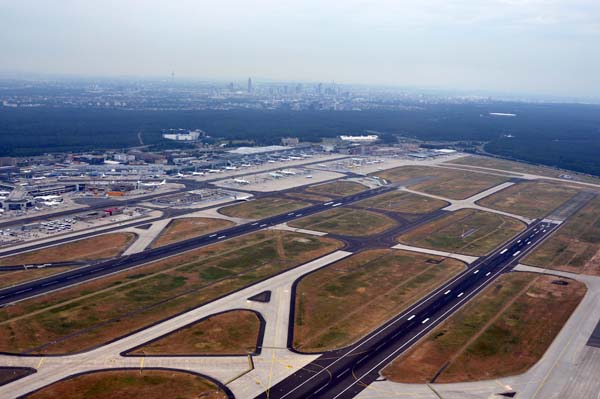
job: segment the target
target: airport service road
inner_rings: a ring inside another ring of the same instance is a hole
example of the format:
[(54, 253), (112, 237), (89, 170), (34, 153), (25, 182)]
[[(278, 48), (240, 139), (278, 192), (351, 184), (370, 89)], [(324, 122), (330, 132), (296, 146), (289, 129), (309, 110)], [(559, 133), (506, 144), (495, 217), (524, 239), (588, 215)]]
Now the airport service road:
[(341, 206), (355, 202), (396, 189), (394, 186), (384, 186), (320, 204), (310, 206), (290, 213), (278, 215), (250, 223), (236, 226), (208, 235), (198, 237), (133, 254), (95, 264), (41, 279), (0, 290), (0, 306), (23, 300), (80, 283), (167, 257), (215, 243), (220, 241), (250, 233), (329, 209)]
[(309, 398), (340, 399), (352, 398), (381, 376), (379, 372), (391, 361), (452, 314), (462, 305), (487, 286), (500, 274), (517, 265), (520, 259), (551, 234), (559, 226), (550, 222), (536, 221), (518, 236), (489, 255), (475, 262), (465, 271), (426, 297), (409, 309), (386, 323), (356, 343), (344, 349), (327, 352), (310, 364), (274, 386), (268, 391), (258, 396), (259, 399), (305, 399)]

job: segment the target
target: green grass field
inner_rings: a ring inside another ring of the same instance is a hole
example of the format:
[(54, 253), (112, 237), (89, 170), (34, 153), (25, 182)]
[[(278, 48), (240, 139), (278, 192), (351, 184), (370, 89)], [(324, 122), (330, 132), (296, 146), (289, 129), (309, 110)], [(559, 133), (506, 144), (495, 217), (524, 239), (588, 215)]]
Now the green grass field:
[(352, 236), (366, 236), (380, 233), (397, 225), (393, 220), (384, 215), (364, 210), (358, 210), (347, 208), (337, 208), (306, 217), (295, 220), (287, 224), (292, 227), (314, 230), (336, 234)]
[[(127, 271), (25, 301), (0, 309), (0, 352), (18, 352), (32, 350), (36, 353), (61, 353), (79, 351), (104, 343), (182, 311), (196, 307), (222, 295), (329, 253), (341, 247), (342, 243), (332, 239), (281, 231), (260, 231), (152, 263)], [(41, 345), (49, 345), (42, 349), (35, 349)]]
[(560, 278), (538, 274), (513, 272), (502, 276), (447, 320), (432, 331), (422, 340), (384, 369), (383, 374), (389, 380), (406, 383), (428, 383), (437, 375), (436, 382), (442, 383), (463, 382), (495, 379), (523, 373), (539, 360), (583, 297), (586, 291), (585, 284), (567, 279), (568, 285), (557, 285), (552, 283)]
[(525, 224), (515, 219), (501, 215), (472, 209), (463, 209), (416, 228), (398, 237), (398, 241), (404, 244), (427, 248), (476, 256), (482, 256), (488, 253), (498, 246), (516, 235), (525, 229)]
[(294, 336), (294, 348), (306, 352), (318, 352), (342, 347), (350, 344), (373, 329), (464, 269), (465, 265), (461, 262), (453, 259), (447, 259), (411, 252), (387, 249), (364, 251), (335, 263), (305, 277), (299, 283), (296, 290)]

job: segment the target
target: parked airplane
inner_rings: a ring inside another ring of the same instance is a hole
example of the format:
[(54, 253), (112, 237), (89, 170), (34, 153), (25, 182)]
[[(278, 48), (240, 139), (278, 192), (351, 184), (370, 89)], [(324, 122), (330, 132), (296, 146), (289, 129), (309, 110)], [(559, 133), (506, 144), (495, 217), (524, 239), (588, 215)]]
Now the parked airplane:
[(245, 185), (250, 184), (250, 182), (244, 179), (238, 178), (234, 178), (233, 181), (238, 184), (242, 184)]
[(270, 171), (269, 176), (276, 178), (280, 178), (284, 176), (283, 175), (279, 173), (275, 172), (271, 172)]
[(286, 169), (279, 171), (281, 174), (288, 175), (296, 175), (296, 172), (295, 172), (291, 170)]

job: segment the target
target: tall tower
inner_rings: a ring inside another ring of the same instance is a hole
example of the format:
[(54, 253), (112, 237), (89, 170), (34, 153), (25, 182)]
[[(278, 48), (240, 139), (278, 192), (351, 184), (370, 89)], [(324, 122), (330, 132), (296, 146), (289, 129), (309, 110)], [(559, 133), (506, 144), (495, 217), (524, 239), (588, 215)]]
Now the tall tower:
[(252, 93), (253, 89), (252, 82), (252, 80), (249, 76), (247, 84), (247, 89), (248, 93)]

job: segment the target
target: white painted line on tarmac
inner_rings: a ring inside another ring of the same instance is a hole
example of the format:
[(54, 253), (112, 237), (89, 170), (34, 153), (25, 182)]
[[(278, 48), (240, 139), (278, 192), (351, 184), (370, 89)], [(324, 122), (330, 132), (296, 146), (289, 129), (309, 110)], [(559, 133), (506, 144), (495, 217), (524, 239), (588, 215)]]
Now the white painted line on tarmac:
[(464, 292), (462, 292), (458, 294), (457, 296), (459, 299), (462, 295), (463, 297)]
[(429, 320), (429, 318), (424, 319), (421, 323), (422, 324), (424, 324), (428, 322)]
[(413, 315), (410, 316), (407, 320), (409, 321), (415, 318), (417, 316), (413, 314)]
[(444, 292), (444, 295), (446, 295), (450, 293), (452, 291), (450, 290), (446, 290), (448, 291)]

